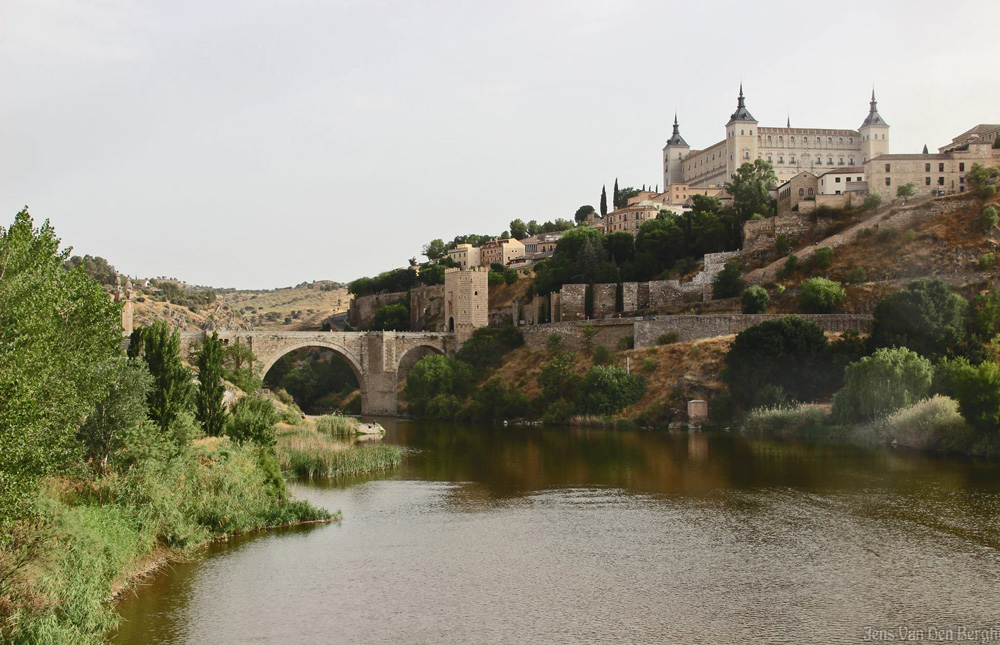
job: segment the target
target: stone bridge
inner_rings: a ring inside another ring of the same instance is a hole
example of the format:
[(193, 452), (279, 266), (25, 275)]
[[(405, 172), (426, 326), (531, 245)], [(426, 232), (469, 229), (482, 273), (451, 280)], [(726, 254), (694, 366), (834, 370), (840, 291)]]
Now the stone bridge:
[[(219, 338), (225, 344), (243, 343), (249, 346), (258, 362), (258, 376), (263, 377), (282, 356), (297, 349), (311, 347), (330, 349), (340, 355), (352, 369), (360, 386), (363, 415), (392, 415), (397, 413), (397, 383), (421, 357), (430, 354), (451, 354), (459, 349), (460, 343), (454, 334), (414, 332), (295, 332), (235, 331), (231, 332), (219, 332)], [(206, 332), (180, 332), (183, 356), (189, 356), (191, 349), (206, 338)]]

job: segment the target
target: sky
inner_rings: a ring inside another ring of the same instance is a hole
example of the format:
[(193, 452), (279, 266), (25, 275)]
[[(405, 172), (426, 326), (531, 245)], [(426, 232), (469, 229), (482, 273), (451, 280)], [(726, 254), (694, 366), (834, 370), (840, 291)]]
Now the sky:
[(1000, 123), (1000, 84), (996, 81), (993, 31), (1000, 22), (998, 0), (844, 0), (834, 3), (588, 0), (402, 1), (360, 0), (0, 0), (0, 227), (26, 205), (38, 223), (47, 218), (74, 253), (104, 256), (122, 272), (137, 277), (174, 277), (194, 284), (242, 288), (274, 288), (315, 280), (347, 281), (407, 264), (427, 241), (469, 233), (500, 234), (511, 220), (571, 218), (581, 204), (598, 205), (602, 186), (661, 185), (660, 154), (677, 111), (683, 137), (695, 149), (721, 141), (742, 81), (748, 108), (763, 126), (858, 128), (866, 115), (873, 84), (890, 133), (890, 153), (919, 152), (925, 143), (933, 150), (977, 123)]

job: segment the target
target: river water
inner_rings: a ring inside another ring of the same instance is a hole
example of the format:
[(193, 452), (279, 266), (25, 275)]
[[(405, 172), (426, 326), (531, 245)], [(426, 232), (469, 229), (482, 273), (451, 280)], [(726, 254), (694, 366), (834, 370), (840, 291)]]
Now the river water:
[(393, 473), (325, 486), (297, 485), (294, 494), (345, 515), (341, 523), (274, 531), (219, 544), (147, 582), (119, 605), (124, 621), (115, 642), (130, 644), (173, 643), (859, 643), (874, 636), (933, 640), (1000, 626), (1000, 469), (996, 463), (827, 444), (764, 441), (723, 434), (459, 426), (388, 420), (385, 441), (407, 448), (403, 465)]

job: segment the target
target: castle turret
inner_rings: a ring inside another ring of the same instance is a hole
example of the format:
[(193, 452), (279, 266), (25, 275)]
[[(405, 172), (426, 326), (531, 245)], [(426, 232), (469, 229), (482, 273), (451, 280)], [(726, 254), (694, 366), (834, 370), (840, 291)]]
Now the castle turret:
[(690, 147), (679, 133), (679, 126), (676, 111), (673, 126), (673, 132), (663, 149), (663, 163), (664, 191), (672, 184), (684, 183), (683, 170), (683, 160), (689, 155)]
[(877, 103), (873, 87), (870, 105), (870, 112), (859, 129), (862, 141), (862, 163), (882, 154), (887, 154), (889, 150), (889, 126), (879, 114), (877, 110)]
[(741, 82), (737, 107), (726, 126), (727, 138), (727, 162), (725, 179), (727, 182), (743, 163), (753, 162), (758, 156), (758, 149), (757, 120), (751, 115), (746, 106)]

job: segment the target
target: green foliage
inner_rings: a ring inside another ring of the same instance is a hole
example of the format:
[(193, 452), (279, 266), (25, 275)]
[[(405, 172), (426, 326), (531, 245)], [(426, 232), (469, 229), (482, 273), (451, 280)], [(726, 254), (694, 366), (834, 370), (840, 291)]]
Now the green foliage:
[(112, 373), (111, 384), (105, 398), (97, 404), (77, 433), (83, 452), (84, 459), (90, 462), (95, 469), (102, 472), (113, 466), (120, 465), (120, 461), (131, 439), (137, 438), (136, 429), (147, 420), (147, 397), (152, 384), (152, 376), (140, 361), (117, 356), (102, 367)]
[(657, 363), (653, 357), (649, 356), (645, 356), (642, 360), (640, 366), (642, 370), (647, 373), (651, 373), (655, 371), (657, 367)]
[(547, 351), (551, 354), (557, 354), (561, 352), (562, 346), (562, 337), (559, 335), (554, 333), (549, 335), (546, 341), (546, 345)]
[(916, 192), (915, 184), (911, 182), (899, 186), (897, 189), (897, 197), (902, 198), (906, 203), (906, 200), (914, 196)]
[(410, 313), (408, 308), (405, 303), (399, 302), (383, 305), (376, 312), (373, 318), (371, 329), (378, 331), (408, 331), (410, 328)]
[(722, 299), (738, 297), (745, 287), (745, 283), (742, 279), (742, 274), (739, 263), (735, 260), (729, 260), (713, 281), (713, 299)]
[(626, 231), (618, 231), (610, 234), (605, 238), (605, 246), (612, 262), (616, 265), (620, 265), (633, 261), (635, 254), (635, 237), (630, 233)]
[(976, 366), (965, 363), (955, 363), (951, 376), (954, 395), (959, 404), (959, 411), (967, 422), (982, 436), (987, 435), (995, 437), (1000, 427), (1000, 369), (995, 362), (989, 361)]
[(904, 242), (909, 243), (915, 240), (917, 236), (916, 230), (912, 229), (907, 229), (903, 234), (903, 238)]
[(417, 284), (417, 273), (409, 268), (402, 268), (382, 273), (373, 278), (365, 277), (352, 281), (348, 286), (348, 292), (358, 297), (384, 292), (401, 292), (406, 291)]
[(1000, 218), (998, 215), (997, 209), (991, 206), (989, 206), (983, 209), (980, 219), (980, 223), (984, 230), (991, 231), (996, 227)]
[(595, 347), (592, 356), (594, 363), (600, 365), (608, 365), (614, 360), (614, 353), (606, 346), (602, 344)]
[(790, 275), (795, 272), (798, 268), (798, 257), (794, 254), (789, 254), (787, 257), (783, 267), (784, 275)]
[(197, 364), (199, 376), (199, 384), (195, 399), (196, 417), (201, 424), (205, 433), (210, 436), (216, 436), (222, 433), (226, 413), (222, 403), (225, 392), (225, 386), (223, 382), (223, 360), (222, 345), (217, 333), (213, 331), (213, 335), (205, 340), (197, 357)]
[(191, 373), (182, 363), (180, 353), (180, 339), (177, 331), (172, 331), (166, 323), (158, 320), (147, 327), (138, 328), (133, 332), (129, 348), (129, 355), (143, 359), (153, 377), (153, 387), (150, 392), (148, 401), (150, 418), (160, 427), (162, 431), (167, 432), (180, 411), (189, 409), (193, 390)]
[(733, 208), (741, 223), (749, 220), (755, 213), (768, 214), (773, 211), (773, 200), (769, 193), (777, 186), (778, 181), (772, 165), (760, 158), (754, 161), (742, 164), (730, 180), (725, 183), (724, 187), (727, 193), (733, 196)]
[(974, 163), (966, 175), (966, 180), (970, 190), (975, 193), (982, 199), (988, 199), (992, 197), (996, 194), (996, 185), (999, 178), (1000, 180), (1000, 168), (993, 166), (985, 167), (978, 163)]
[(853, 284), (861, 283), (867, 281), (867, 273), (862, 267), (855, 267), (849, 271), (846, 279), (848, 283)]
[(742, 313), (747, 314), (757, 314), (765, 312), (770, 302), (770, 298), (766, 290), (760, 286), (755, 285), (744, 290), (741, 296)]
[(86, 255), (81, 258), (80, 256), (73, 256), (63, 264), (67, 270), (72, 270), (78, 267), (82, 266), (85, 273), (93, 279), (106, 286), (115, 286), (119, 276), (117, 271), (114, 266), (110, 265), (104, 257)]
[(814, 400), (822, 395), (832, 381), (832, 362), (826, 337), (818, 326), (794, 316), (786, 316), (757, 324), (738, 334), (725, 359), (726, 368), (723, 375), (737, 403), (745, 408), (751, 407), (761, 389), (768, 385), (780, 387), (792, 398), (802, 401)]
[(974, 297), (972, 304), (972, 331), (981, 339), (993, 339), (1000, 331), (1000, 293), (991, 289)]
[(459, 397), (464, 398), (470, 393), (474, 379), (471, 368), (465, 362), (440, 355), (429, 355), (421, 358), (407, 374), (405, 392), (408, 404), (408, 412), (416, 417), (452, 419), (457, 411)]
[(846, 293), (840, 283), (823, 278), (809, 278), (802, 283), (799, 301), (803, 312), (808, 313), (823, 314), (828, 313), (846, 301)]
[(634, 349), (635, 345), (635, 340), (634, 336), (621, 337), (617, 342), (617, 349), (620, 351), (624, 351)]
[(589, 205), (585, 205), (578, 208), (574, 216), (575, 222), (582, 222), (587, 220), (588, 216), (595, 212), (594, 206)]
[(272, 401), (265, 396), (254, 394), (239, 399), (232, 407), (232, 411), (225, 425), (225, 432), (232, 440), (238, 443), (252, 442), (264, 446), (273, 446), (275, 442), (275, 431), (274, 426), (278, 420), (278, 414)]
[(850, 423), (864, 421), (888, 415), (899, 409), (912, 405), (927, 395), (931, 387), (934, 370), (929, 360), (905, 348), (883, 348), (846, 368), (844, 376), (844, 387), (833, 397), (833, 415), (840, 423)]
[(27, 511), (29, 499), (39, 478), (67, 464), (75, 456), (77, 428), (98, 402), (104, 400), (117, 375), (106, 365), (121, 354), (120, 307), (110, 301), (100, 284), (88, 277), (82, 267), (68, 272), (63, 266), (68, 252), (59, 250), (60, 240), (47, 222), (37, 229), (26, 210), (22, 210), (8, 229), (0, 229), (0, 530)]
[(512, 220), (509, 224), (509, 231), (512, 238), (520, 240), (528, 237), (527, 226), (520, 218)]
[(986, 253), (979, 258), (978, 265), (980, 269), (985, 271), (990, 270), (994, 268), (996, 264), (996, 259), (993, 253)]
[(679, 334), (676, 332), (666, 332), (657, 337), (657, 345), (667, 345), (675, 343), (679, 340)]
[(488, 422), (493, 422), (511, 419), (525, 418), (529, 410), (529, 398), (517, 388), (507, 386), (500, 377), (494, 376), (485, 382), (473, 395), (461, 415), (466, 420)]
[(610, 415), (640, 400), (646, 392), (646, 379), (639, 374), (628, 374), (621, 368), (597, 365), (590, 369), (579, 386), (576, 402), (578, 411), (587, 414)]
[(518, 280), (518, 274), (516, 270), (512, 268), (508, 268), (503, 271), (503, 282), (508, 285), (514, 285)]
[(337, 415), (324, 415), (315, 419), (315, 423), (316, 431), (329, 436), (351, 436), (358, 433), (357, 422), (354, 418)]
[(880, 194), (873, 192), (872, 191), (864, 200), (861, 207), (863, 211), (876, 210), (882, 203), (882, 198)]
[(831, 248), (827, 247), (823, 247), (818, 249), (805, 261), (804, 266), (805, 271), (809, 273), (826, 270), (831, 266), (833, 257), (833, 252)]
[(311, 413), (316, 412), (318, 402), (326, 396), (333, 393), (345, 394), (358, 388), (358, 380), (353, 370), (346, 360), (337, 353), (311, 348), (284, 356), (275, 363), (266, 376), (266, 381), (271, 390), (283, 390), (290, 394), (289, 399)]
[(606, 216), (608, 211), (607, 204), (607, 199), (606, 186), (602, 186), (602, 189), (600, 201), (600, 213), (602, 218)]
[(599, 331), (599, 329), (590, 323), (581, 323), (579, 326), (581, 332), (583, 336), (583, 347), (586, 354), (592, 355), (594, 350), (594, 340)]
[(472, 367), (475, 372), (482, 373), (497, 367), (501, 364), (504, 354), (523, 345), (523, 336), (517, 328), (511, 325), (499, 328), (487, 327), (477, 329), (456, 354), (457, 358)]
[(783, 255), (791, 246), (791, 245), (786, 234), (782, 233), (777, 236), (776, 243), (776, 251), (779, 255)]
[(808, 405), (782, 406), (756, 408), (749, 413), (744, 422), (745, 429), (748, 433), (768, 437), (792, 438), (809, 437), (817, 434), (817, 430), (823, 427), (826, 421), (826, 415), (822, 409)]
[(887, 296), (875, 307), (873, 330), (869, 340), (871, 349), (896, 346), (909, 348), (926, 357), (935, 358), (960, 345), (965, 337), (965, 313), (968, 305), (964, 298), (952, 292), (945, 283), (939, 280), (918, 280), (913, 282), (904, 290)]
[(488, 273), (487, 280), (489, 287), (498, 286), (504, 283), (504, 276), (502, 272), (498, 272), (491, 269)]
[(293, 476), (304, 479), (323, 478), (337, 478), (373, 472), (385, 471), (398, 467), (402, 460), (402, 451), (399, 447), (385, 444), (366, 444), (354, 446), (347, 450), (336, 444), (305, 444), (290, 442), (286, 445), (283, 441), (278, 447), (278, 457), (282, 470)]
[(422, 254), (430, 260), (436, 260), (445, 256), (448, 249), (446, 243), (441, 239), (435, 239), (424, 245), (422, 249)]
[(256, 359), (249, 345), (240, 342), (237, 338), (236, 342), (222, 346), (222, 356), (223, 378), (232, 383), (243, 391), (249, 393), (261, 388), (261, 380), (254, 368)]

